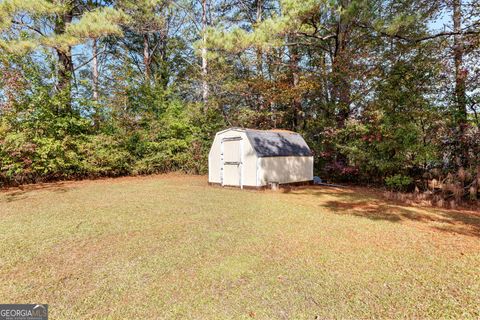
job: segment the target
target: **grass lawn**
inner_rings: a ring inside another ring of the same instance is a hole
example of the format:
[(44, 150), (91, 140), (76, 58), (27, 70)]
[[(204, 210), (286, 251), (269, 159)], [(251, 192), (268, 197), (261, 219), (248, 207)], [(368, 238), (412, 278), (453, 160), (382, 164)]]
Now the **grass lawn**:
[(299, 188), (288, 192), (246, 191), (207, 186), (205, 177), (173, 175), (112, 179), (29, 186), (0, 193), (0, 303), (49, 303), (50, 319), (135, 318), (160, 319), (164, 318), (213, 319), (238, 318), (250, 319), (381, 318), (480, 318), (480, 214), (476, 213), (402, 206), (387, 202), (362, 189), (337, 189), (322, 187)]

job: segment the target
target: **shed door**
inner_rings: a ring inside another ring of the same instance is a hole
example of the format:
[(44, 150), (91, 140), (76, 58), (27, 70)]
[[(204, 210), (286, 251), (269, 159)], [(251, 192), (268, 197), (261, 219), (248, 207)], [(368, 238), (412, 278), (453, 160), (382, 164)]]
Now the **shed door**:
[(233, 186), (242, 186), (242, 142), (241, 137), (235, 137), (233, 138), (226, 138), (222, 140), (222, 160), (222, 185)]

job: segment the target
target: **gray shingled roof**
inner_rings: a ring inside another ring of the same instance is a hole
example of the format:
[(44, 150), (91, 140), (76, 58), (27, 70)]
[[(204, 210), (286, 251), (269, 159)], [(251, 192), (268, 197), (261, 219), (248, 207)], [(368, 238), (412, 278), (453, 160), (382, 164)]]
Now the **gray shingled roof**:
[(294, 156), (312, 156), (312, 152), (301, 135), (295, 132), (283, 131), (267, 131), (246, 129), (245, 132), (258, 157)]

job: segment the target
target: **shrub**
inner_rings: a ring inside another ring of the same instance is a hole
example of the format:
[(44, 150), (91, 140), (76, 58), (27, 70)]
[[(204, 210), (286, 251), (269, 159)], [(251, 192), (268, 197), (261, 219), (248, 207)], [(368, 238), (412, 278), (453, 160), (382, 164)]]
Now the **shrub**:
[(402, 191), (407, 191), (412, 184), (413, 183), (413, 179), (411, 177), (402, 175), (400, 174), (395, 174), (397, 175), (387, 177), (385, 180), (386, 186), (391, 190), (404, 192)]
[(87, 136), (85, 142), (81, 142), (78, 149), (82, 157), (82, 163), (81, 174), (87, 176), (116, 176), (128, 174), (131, 170), (132, 157), (128, 151), (122, 148), (121, 141), (117, 141), (114, 137), (103, 134), (92, 136)]

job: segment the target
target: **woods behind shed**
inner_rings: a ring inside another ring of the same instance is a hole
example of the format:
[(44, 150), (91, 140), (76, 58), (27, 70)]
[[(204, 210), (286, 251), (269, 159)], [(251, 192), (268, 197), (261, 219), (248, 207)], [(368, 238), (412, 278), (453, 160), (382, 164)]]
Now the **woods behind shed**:
[(301, 135), (295, 132), (280, 130), (258, 130), (238, 128), (230, 128), (217, 133), (209, 153), (209, 183), (220, 184), (224, 186), (238, 186), (261, 187), (266, 186), (270, 183), (286, 184), (313, 181), (313, 154)]

